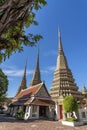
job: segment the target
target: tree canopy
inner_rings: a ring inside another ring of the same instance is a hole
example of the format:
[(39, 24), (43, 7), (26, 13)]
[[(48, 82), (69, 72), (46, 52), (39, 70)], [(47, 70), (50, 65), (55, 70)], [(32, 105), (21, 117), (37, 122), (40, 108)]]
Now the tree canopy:
[(39, 10), (41, 8), (46, 5), (46, 0), (0, 0), (0, 62), (2, 62), (3, 58), (5, 61), (6, 57), (8, 57), (14, 52), (19, 51), (19, 52), (23, 50), (23, 46), (32, 46), (36, 44), (42, 37), (42, 36), (38, 34), (34, 34), (30, 33), (26, 35), (25, 32), (24, 28), (26, 27), (26, 28), (30, 27), (31, 24), (38, 25), (38, 23), (39, 22), (35, 21), (35, 10)]
[(7, 77), (0, 68), (0, 102), (4, 102), (6, 98), (6, 93), (8, 89), (8, 81)]
[(76, 111), (75, 112), (78, 110), (78, 105), (76, 99), (72, 96), (66, 96), (63, 101), (63, 106), (65, 113), (70, 112)]

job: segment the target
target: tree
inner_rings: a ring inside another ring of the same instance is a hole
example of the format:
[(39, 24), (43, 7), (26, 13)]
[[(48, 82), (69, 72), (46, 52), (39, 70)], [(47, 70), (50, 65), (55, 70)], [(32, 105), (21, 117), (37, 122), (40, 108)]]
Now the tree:
[(6, 93), (8, 89), (8, 81), (7, 77), (0, 68), (0, 103), (4, 102), (6, 98)]
[(72, 113), (73, 111), (77, 112), (78, 108), (78, 105), (76, 99), (72, 96), (66, 96), (63, 101), (63, 106), (65, 113), (70, 112)]
[(42, 6), (46, 5), (46, 1), (44, 0), (0, 0), (0, 62), (2, 62), (3, 58), (5, 61), (6, 57), (9, 57), (12, 53), (17, 51), (21, 52), (23, 49), (23, 45), (28, 46), (32, 46), (36, 44), (42, 37), (42, 36), (37, 34), (35, 35), (30, 33), (26, 35), (24, 29), (26, 27), (30, 27), (31, 24), (38, 25), (38, 24), (35, 20), (35, 10), (37, 10), (41, 8)]

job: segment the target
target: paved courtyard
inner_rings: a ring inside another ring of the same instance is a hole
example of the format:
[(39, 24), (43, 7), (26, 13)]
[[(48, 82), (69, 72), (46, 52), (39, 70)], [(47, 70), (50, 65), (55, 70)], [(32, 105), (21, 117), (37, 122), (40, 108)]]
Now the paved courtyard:
[(87, 130), (87, 125), (76, 127), (70, 127), (62, 125), (61, 122), (57, 121), (52, 121), (42, 120), (38, 120), (24, 121), (19, 121), (14, 118), (10, 117), (6, 117), (5, 115), (0, 115), (0, 130)]

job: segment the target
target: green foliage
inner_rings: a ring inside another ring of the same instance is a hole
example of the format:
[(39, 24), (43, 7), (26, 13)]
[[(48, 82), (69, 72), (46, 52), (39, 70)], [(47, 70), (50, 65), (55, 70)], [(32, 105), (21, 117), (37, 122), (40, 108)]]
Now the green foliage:
[(22, 109), (18, 109), (16, 118), (19, 119), (23, 119), (23, 115), (24, 113)]
[(6, 1), (4, 0), (0, 0), (0, 3), (4, 3)]
[[(46, 5), (46, 1), (44, 0), (36, 0), (35, 3), (34, 1), (31, 9), (28, 14), (26, 12), (26, 17), (23, 16), (23, 19), (22, 17), (18, 20), (14, 23), (16, 24), (11, 25), (1, 36), (0, 47), (0, 61), (1, 63), (4, 59), (5, 61), (7, 57), (9, 58), (12, 54), (14, 52), (18, 52), (16, 51), (20, 52), (23, 51), (23, 47), (26, 46), (33, 46), (38, 43), (38, 42), (42, 37), (42, 36), (38, 34), (34, 34), (30, 33), (29, 34), (25, 34), (25, 28), (29, 28), (31, 24), (36, 25), (38, 25), (38, 23), (35, 19), (36, 14), (34, 13), (36, 13), (35, 10), (37, 10), (41, 8)], [(22, 7), (25, 7), (25, 5), (21, 5), (20, 9), (19, 7), (18, 10), (21, 13), (22, 10), (23, 12), (22, 8), (25, 9)], [(3, 1), (5, 5), (6, 1), (5, 0), (1, 0), (2, 3)], [(2, 13), (0, 18), (2, 18), (2, 15), (4, 15), (4, 13)], [(14, 18), (14, 14), (10, 14), (13, 16)]]
[(0, 68), (0, 102), (4, 102), (6, 99), (6, 94), (8, 87), (8, 81), (7, 77)]
[(68, 118), (65, 120), (71, 122), (78, 121), (78, 119), (70, 117), (71, 118)]
[(78, 105), (77, 102), (73, 96), (66, 96), (64, 100), (63, 101), (63, 107), (65, 112), (68, 113), (66, 112), (71, 112), (75, 111), (75, 113), (78, 109)]

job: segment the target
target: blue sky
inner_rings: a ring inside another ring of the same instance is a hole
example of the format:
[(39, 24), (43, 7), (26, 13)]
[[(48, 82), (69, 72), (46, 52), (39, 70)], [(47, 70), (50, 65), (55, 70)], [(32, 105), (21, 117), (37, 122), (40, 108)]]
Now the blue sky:
[[(54, 70), (56, 66), (56, 62), (58, 53), (58, 23), (60, 26), (61, 34), (63, 47), (65, 55), (66, 55), (69, 67), (72, 71), (75, 81), (79, 87), (79, 90), (81, 90), (83, 85), (87, 86), (87, 71), (86, 73), (87, 67), (87, 17), (87, 0), (47, 0), (47, 4), (48, 3), (45, 7), (40, 10), (36, 12), (36, 19), (39, 23), (38, 27), (31, 25), (31, 27), (27, 29), (26, 28), (26, 33), (31, 32), (35, 34), (37, 33), (42, 35), (45, 39), (40, 40), (39, 44), (40, 48), (40, 62), (41, 78), (43, 82), (44, 80), (46, 85), (47, 87), (49, 91), (52, 84)], [(32, 78), (36, 63), (37, 52), (37, 48), (36, 46), (34, 47), (24, 47), (24, 51), (22, 53), (18, 53), (14, 54), (8, 59), (0, 65), (3, 70), (8, 76), (9, 81), (8, 92), (8, 96), (11, 97), (15, 95), (18, 87), (19, 87), (23, 74), (24, 68), (26, 61), (26, 60), (28, 56), (27, 75), (27, 87), (29, 87), (29, 84)]]

